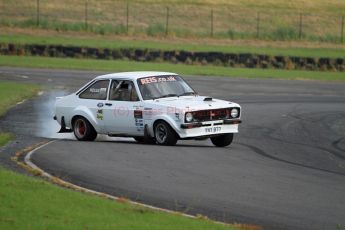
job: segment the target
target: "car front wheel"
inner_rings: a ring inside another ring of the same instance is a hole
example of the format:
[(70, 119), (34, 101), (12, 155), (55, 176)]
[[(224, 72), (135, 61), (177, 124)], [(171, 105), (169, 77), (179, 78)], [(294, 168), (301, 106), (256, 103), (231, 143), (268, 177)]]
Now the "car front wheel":
[(169, 124), (163, 121), (158, 121), (154, 128), (155, 137), (157, 144), (162, 145), (167, 145), (171, 146), (176, 144), (178, 139), (178, 138), (175, 132), (170, 126)]
[(73, 128), (74, 134), (77, 139), (81, 141), (92, 141), (97, 138), (97, 133), (93, 127), (88, 120), (82, 117), (79, 117), (75, 119), (73, 123)]
[(213, 137), (210, 138), (212, 143), (216, 146), (219, 147), (224, 147), (230, 145), (232, 143), (234, 134), (232, 133), (227, 133), (229, 134), (224, 134), (219, 136)]

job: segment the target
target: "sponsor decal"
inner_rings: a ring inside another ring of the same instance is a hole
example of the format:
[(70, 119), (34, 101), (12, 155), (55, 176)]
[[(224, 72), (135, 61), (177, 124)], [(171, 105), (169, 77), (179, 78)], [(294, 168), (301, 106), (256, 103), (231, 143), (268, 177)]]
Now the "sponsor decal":
[(137, 129), (137, 131), (143, 131), (144, 129), (144, 120), (142, 119), (137, 119), (136, 117), (135, 121), (135, 125)]
[(142, 110), (134, 110), (134, 118), (143, 118), (143, 114)]
[(160, 77), (153, 77), (141, 78), (139, 82), (140, 82), (141, 86), (142, 85), (154, 83), (165, 82), (172, 82), (177, 81), (177, 78), (174, 76), (162, 76)]
[(103, 120), (103, 110), (102, 109), (98, 109), (97, 111), (96, 118), (102, 120)]
[(134, 110), (135, 125), (137, 129), (137, 131), (141, 132), (141, 131), (145, 130), (143, 129), (144, 125), (143, 112), (144, 111), (138, 109)]
[(175, 117), (177, 121), (178, 120), (180, 119), (180, 114), (179, 113), (175, 113)]
[(103, 93), (107, 91), (107, 88), (98, 88), (100, 89), (96, 88), (90, 88), (89, 92), (90, 91), (92, 93)]
[(145, 118), (147, 119), (152, 117), (153, 113), (153, 109), (151, 108), (144, 108), (144, 112), (143, 110)]
[(143, 119), (135, 119), (135, 125), (140, 127), (143, 126)]

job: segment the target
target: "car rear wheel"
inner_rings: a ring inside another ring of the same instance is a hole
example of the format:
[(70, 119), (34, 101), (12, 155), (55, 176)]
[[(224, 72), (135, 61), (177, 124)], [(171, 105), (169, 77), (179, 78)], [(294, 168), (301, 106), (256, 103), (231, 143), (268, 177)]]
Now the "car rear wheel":
[(234, 134), (232, 133), (227, 133), (229, 134), (224, 134), (219, 136), (213, 137), (210, 138), (212, 143), (216, 146), (219, 147), (224, 147), (230, 145), (232, 143)]
[(167, 145), (171, 146), (176, 144), (178, 139), (178, 138), (175, 132), (170, 126), (169, 124), (163, 121), (158, 121), (156, 125), (155, 123), (154, 131), (155, 137), (157, 144), (162, 145)]
[(92, 141), (97, 138), (97, 133), (93, 127), (88, 120), (82, 117), (79, 117), (75, 119), (73, 123), (73, 128), (74, 134), (77, 139), (81, 141)]

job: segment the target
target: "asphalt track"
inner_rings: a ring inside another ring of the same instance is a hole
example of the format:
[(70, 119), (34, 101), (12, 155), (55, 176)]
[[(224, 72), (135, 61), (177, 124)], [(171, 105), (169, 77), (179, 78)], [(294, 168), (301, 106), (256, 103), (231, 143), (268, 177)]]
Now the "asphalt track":
[(94, 72), (52, 70), (23, 69), (0, 67), (0, 80), (10, 80), (39, 83), (49, 89), (43, 96), (15, 107), (0, 121), (0, 127), (27, 138), (37, 136), (59, 139), (33, 154), (33, 162), (48, 172), (63, 179), (88, 188), (160, 207), (182, 211), (192, 214), (202, 214), (221, 221), (230, 222), (238, 222), (261, 225), (266, 229), (344, 229), (345, 225), (345, 84), (313, 81), (259, 80), (216, 77), (184, 77), (201, 94), (234, 101), (240, 103), (243, 109), (243, 121), (232, 145), (226, 148), (216, 148), (208, 141), (179, 141), (177, 146), (171, 147), (138, 144), (129, 138), (110, 138), (102, 136), (95, 142), (78, 142), (70, 135), (59, 135), (55, 133), (59, 127), (51, 120), (54, 97), (74, 90), (84, 83), (100, 73)]

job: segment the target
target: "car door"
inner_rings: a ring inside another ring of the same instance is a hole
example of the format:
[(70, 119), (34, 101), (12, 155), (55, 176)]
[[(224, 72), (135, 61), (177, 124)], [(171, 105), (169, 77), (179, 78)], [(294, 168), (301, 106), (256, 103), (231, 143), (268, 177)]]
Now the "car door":
[(112, 80), (109, 91), (109, 95), (104, 107), (104, 121), (105, 127), (104, 127), (108, 134), (120, 135), (139, 136), (143, 135), (143, 122), (142, 115), (141, 102), (139, 99), (137, 91), (133, 82), (130, 80), (122, 79), (124, 80)]
[(89, 86), (85, 89), (79, 94), (79, 105), (87, 107), (88, 109), (96, 119), (99, 126), (98, 128), (101, 133), (103, 133), (104, 132), (103, 127), (103, 121), (102, 108), (106, 102), (110, 80), (106, 79), (102, 79), (96, 81)]

